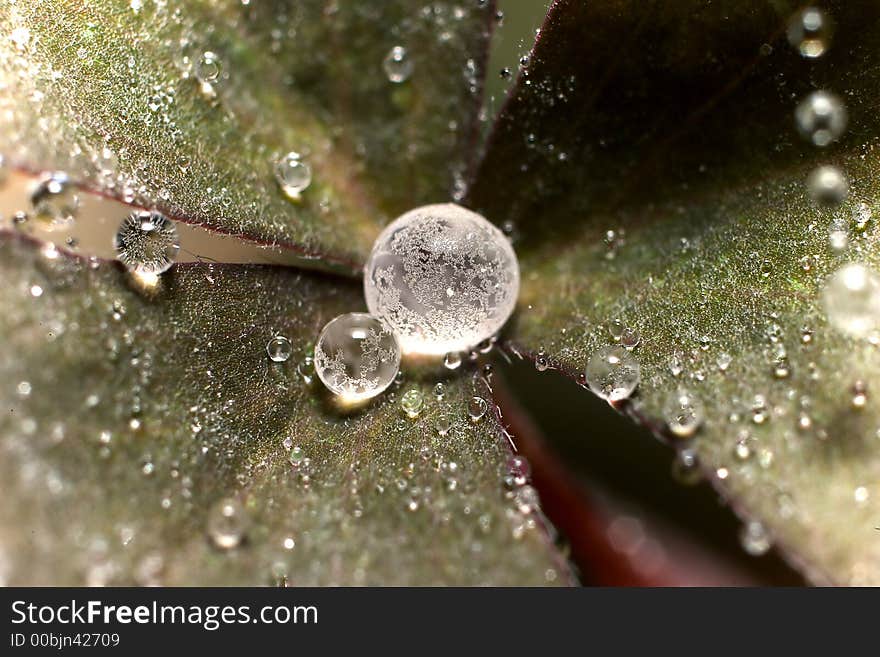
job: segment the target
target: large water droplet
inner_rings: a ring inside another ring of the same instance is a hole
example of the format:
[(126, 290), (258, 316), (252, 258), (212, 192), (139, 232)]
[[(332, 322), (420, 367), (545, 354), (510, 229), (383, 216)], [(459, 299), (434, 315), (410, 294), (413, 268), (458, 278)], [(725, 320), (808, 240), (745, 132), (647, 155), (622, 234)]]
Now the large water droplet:
[(354, 402), (369, 399), (381, 393), (393, 382), (399, 370), (401, 353), (397, 342), (387, 327), (374, 317), (364, 313), (350, 313), (336, 317), (323, 328), (315, 347), (314, 363), (316, 372), (327, 388), (347, 402)]
[(383, 68), (388, 80), (394, 83), (401, 83), (407, 80), (413, 72), (413, 64), (405, 47), (399, 46), (394, 46), (387, 54), (383, 61)]
[(829, 323), (842, 332), (855, 337), (864, 337), (880, 328), (880, 278), (871, 270), (861, 264), (853, 263), (845, 266), (833, 274), (826, 283), (823, 292), (823, 299)]
[(299, 153), (291, 151), (280, 158), (276, 163), (274, 169), (276, 179), (282, 190), (288, 197), (294, 200), (300, 198), (301, 193), (311, 185), (312, 176), (311, 167), (301, 157)]
[(501, 231), (477, 214), (454, 204), (442, 204), (422, 207), (406, 213), (385, 228), (375, 243), (365, 268), (364, 287), (367, 305), (372, 313), (387, 323), (395, 333), (404, 352), (441, 355), (456, 351), (466, 351), (497, 333), (514, 310), (519, 290), (519, 267), (510, 243)]
[(174, 223), (157, 211), (135, 211), (122, 221), (114, 239), (114, 245), (119, 260), (131, 271), (136, 274), (149, 275), (161, 274), (171, 267), (180, 248)]
[(848, 120), (846, 108), (840, 98), (829, 92), (820, 90), (813, 92), (798, 104), (795, 111), (796, 124), (801, 134), (817, 146), (824, 147), (836, 140), (843, 134)]
[(640, 367), (638, 362), (632, 354), (621, 346), (602, 347), (591, 356), (585, 371), (587, 384), (593, 392), (604, 399), (612, 402), (628, 398), (639, 384), (640, 378)]

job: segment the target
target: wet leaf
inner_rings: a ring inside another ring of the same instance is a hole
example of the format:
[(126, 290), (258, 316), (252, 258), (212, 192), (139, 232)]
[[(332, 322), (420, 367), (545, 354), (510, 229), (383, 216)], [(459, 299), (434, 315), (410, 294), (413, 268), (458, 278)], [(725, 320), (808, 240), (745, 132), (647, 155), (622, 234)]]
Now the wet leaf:
[[(751, 520), (816, 582), (880, 583), (878, 426), (880, 411), (873, 388), (880, 362), (876, 345), (842, 336), (830, 326), (820, 296), (826, 277), (849, 260), (880, 267), (876, 95), (880, 46), (880, 10), (873, 2), (821, 3), (838, 25), (829, 49), (820, 59), (803, 58), (786, 40), (786, 25), (797, 2), (577, 2), (565, 0), (554, 4), (515, 94), (501, 115), (468, 201), (498, 223), (510, 222), (517, 235), (523, 282), (519, 313), (511, 334), (512, 348), (533, 358), (545, 349), (550, 367), (578, 377), (596, 348), (614, 343), (622, 327), (635, 328), (641, 340), (633, 352), (642, 366), (637, 396), (622, 408), (678, 446), (694, 447), (705, 471), (743, 517)], [(822, 150), (812, 146), (795, 130), (794, 106), (815, 88), (834, 92), (846, 102), (850, 124), (840, 142)], [(683, 386), (705, 405), (704, 423), (691, 441), (676, 438), (663, 426), (667, 400)], [(819, 208), (809, 198), (805, 179), (818, 164), (836, 164), (849, 179), (850, 196), (839, 208)], [(850, 235), (848, 248), (833, 250), (828, 235), (838, 225)]]
[[(306, 2), (210, 3), (49, 2), (5, 3), (0, 10), (0, 58), (2, 137), (7, 158), (34, 169), (61, 168), (86, 185), (145, 206), (156, 206), (176, 218), (265, 243), (282, 244), (318, 261), (309, 265), (355, 270), (384, 221), (416, 205), (446, 199), (463, 180), (473, 146), (491, 8), (474, 3), (330, 3), (314, 0)], [(312, 183), (295, 203), (286, 197), (275, 180), (273, 168), (279, 156), (295, 150), (312, 169)], [(391, 82), (383, 69), (383, 59), (396, 45), (405, 48), (409, 77), (400, 83)]]
[[(340, 410), (333, 403), (304, 361), (322, 324), (334, 315), (363, 307), (359, 286), (278, 267), (188, 264), (173, 267), (154, 290), (137, 292), (118, 265), (45, 255), (37, 245), (7, 234), (0, 241), (2, 349), (0, 353), (0, 398), (5, 411), (0, 422), (0, 474), (4, 482), (4, 502), (0, 507), (0, 579), (7, 584), (383, 584), (544, 584), (569, 582), (571, 576), (546, 534), (539, 512), (523, 514), (522, 501), (504, 486), (510, 452), (505, 434), (491, 409), (479, 423), (472, 422), (465, 411), (472, 395), (490, 398), (485, 382), (464, 372), (446, 381), (442, 400), (432, 390), (443, 375), (406, 368), (403, 380), (364, 409)], [(294, 351), (288, 361), (276, 363), (267, 358), (266, 343), (277, 334), (289, 338)], [(425, 404), (416, 419), (404, 416), (399, 399), (408, 390), (420, 390)], [(223, 499), (232, 499), (231, 518), (217, 517)], [(450, 428), (444, 437), (435, 429), (442, 416)]]

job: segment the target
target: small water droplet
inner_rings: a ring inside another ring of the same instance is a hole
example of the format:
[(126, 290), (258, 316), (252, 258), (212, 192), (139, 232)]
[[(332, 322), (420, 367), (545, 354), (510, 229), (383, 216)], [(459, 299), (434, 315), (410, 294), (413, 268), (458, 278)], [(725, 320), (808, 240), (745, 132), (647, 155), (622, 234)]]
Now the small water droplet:
[(47, 223), (46, 228), (50, 230), (69, 227), (76, 217), (80, 203), (79, 196), (68, 175), (63, 172), (53, 172), (41, 180), (31, 194), (31, 203), (36, 217), (43, 220)]
[(688, 438), (694, 435), (704, 419), (704, 408), (702, 402), (686, 389), (680, 389), (668, 398), (663, 410), (664, 418), (670, 431), (675, 435), (681, 438)]
[(442, 382), (438, 382), (433, 389), (433, 394), (438, 400), (442, 400), (444, 398), (446, 391), (446, 387)]
[(620, 338), (620, 342), (627, 350), (631, 351), (639, 345), (641, 339), (640, 334), (637, 329), (629, 327), (625, 327), (621, 333)]
[(542, 372), (547, 370), (549, 366), (549, 360), (545, 352), (543, 350), (538, 352), (535, 358), (534, 364), (537, 371)]
[(278, 335), (269, 340), (266, 346), (266, 349), (269, 359), (275, 362), (284, 362), (288, 360), (292, 353), (292, 345), (288, 338)]
[(640, 379), (640, 370), (639, 363), (631, 353), (624, 348), (619, 346), (599, 348), (591, 357), (587, 365), (585, 372), (587, 383), (592, 391), (599, 396), (611, 402), (622, 400), (628, 398), (638, 386)]
[(625, 327), (622, 321), (618, 319), (613, 319), (607, 323), (607, 329), (610, 336), (614, 341), (620, 341), (623, 331)]
[(694, 450), (690, 449), (683, 449), (678, 452), (672, 463), (672, 475), (675, 480), (684, 485), (695, 485), (702, 480), (702, 473), (699, 466), (699, 460)]
[(452, 419), (447, 415), (442, 415), (437, 418), (435, 424), (435, 428), (439, 436), (446, 436), (449, 432), (452, 426)]
[(717, 356), (716, 363), (719, 370), (723, 372), (728, 370), (732, 362), (733, 358), (730, 354), (726, 352), (722, 352)]
[(401, 398), (401, 407), (406, 415), (411, 418), (417, 417), (423, 408), (424, 402), (422, 393), (416, 389), (411, 389), (404, 394)]
[(848, 194), (849, 187), (845, 176), (838, 168), (828, 165), (822, 165), (812, 171), (807, 180), (807, 185), (810, 196), (817, 204), (826, 207), (835, 207), (844, 201)]
[(809, 58), (818, 58), (826, 52), (831, 42), (834, 29), (833, 21), (824, 11), (816, 7), (807, 7), (795, 13), (788, 23), (787, 32), (788, 42), (803, 56)]
[(411, 75), (413, 71), (413, 63), (405, 47), (399, 46), (393, 46), (384, 58), (382, 63), (384, 71), (389, 81), (393, 83), (401, 83), (407, 80)]
[(456, 370), (461, 366), (462, 360), (461, 353), (457, 352), (450, 352), (445, 355), (444, 360), (444, 365), (447, 369), (452, 370)]
[(295, 200), (300, 198), (302, 192), (310, 186), (312, 179), (312, 171), (308, 163), (304, 161), (299, 153), (292, 151), (278, 159), (274, 167), (275, 177), (283, 192), (291, 199)]
[(868, 399), (868, 390), (867, 385), (864, 381), (858, 380), (853, 384), (851, 389), (852, 395), (851, 404), (854, 409), (859, 410), (864, 408)]
[(292, 447), (288, 455), (288, 460), (291, 465), (295, 466), (299, 466), (303, 462), (306, 457), (305, 452), (301, 446), (297, 445), (297, 446)]
[(740, 541), (743, 548), (750, 556), (761, 556), (767, 553), (772, 546), (772, 541), (766, 529), (763, 524), (757, 521), (751, 521), (744, 524), (740, 532)]
[(485, 399), (478, 396), (473, 396), (469, 401), (467, 411), (469, 417), (472, 422), (480, 422), (485, 415), (488, 409), (488, 405)]
[(244, 509), (239, 501), (233, 498), (226, 498), (217, 502), (208, 513), (208, 533), (215, 546), (221, 549), (228, 550), (236, 547), (242, 542), (247, 526), (247, 520)]

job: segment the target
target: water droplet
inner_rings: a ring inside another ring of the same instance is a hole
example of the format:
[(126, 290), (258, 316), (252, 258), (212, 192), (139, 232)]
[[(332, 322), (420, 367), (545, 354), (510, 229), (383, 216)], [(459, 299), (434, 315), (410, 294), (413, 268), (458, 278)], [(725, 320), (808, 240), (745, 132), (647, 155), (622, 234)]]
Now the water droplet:
[(445, 355), (444, 360), (444, 365), (447, 369), (451, 370), (455, 370), (459, 368), (462, 362), (461, 352), (450, 352)]
[(663, 410), (664, 418), (670, 431), (675, 435), (681, 438), (688, 438), (694, 435), (704, 419), (704, 408), (702, 402), (690, 392), (684, 389), (680, 389), (668, 398)]
[(438, 382), (433, 389), (433, 394), (438, 400), (442, 400), (444, 398), (446, 391), (446, 387), (442, 382)]
[(512, 455), (508, 462), (509, 471), (512, 478), (512, 483), (516, 486), (522, 486), (527, 483), (531, 472), (529, 464), (525, 457), (518, 455)]
[(274, 169), (276, 179), (282, 190), (288, 197), (294, 200), (299, 199), (302, 192), (308, 188), (312, 180), (311, 167), (301, 157), (299, 153), (290, 151), (276, 162)]
[(221, 549), (227, 550), (238, 546), (243, 539), (246, 530), (247, 520), (244, 509), (239, 501), (233, 498), (225, 498), (216, 503), (208, 513), (208, 533), (215, 546)]
[(684, 368), (684, 357), (683, 352), (675, 351), (669, 360), (668, 365), (671, 374), (675, 377), (680, 376)]
[(55, 229), (68, 227), (74, 220), (79, 209), (80, 199), (68, 175), (62, 172), (53, 172), (39, 182), (31, 195), (31, 203), (36, 217), (47, 222), (46, 228)]
[(417, 417), (423, 408), (424, 402), (422, 393), (416, 389), (411, 389), (404, 394), (401, 398), (401, 406), (404, 412), (408, 417), (413, 418)]
[(527, 485), (519, 487), (514, 496), (514, 501), (519, 512), (525, 515), (531, 514), (539, 509), (539, 498), (537, 490), (533, 486)]
[(726, 352), (721, 352), (716, 359), (716, 363), (720, 371), (727, 371), (732, 362), (733, 358), (730, 354)]
[(624, 348), (619, 346), (600, 348), (591, 356), (585, 371), (586, 381), (592, 391), (599, 396), (611, 402), (622, 400), (628, 398), (639, 384), (640, 378), (640, 367), (638, 362), (632, 354)]
[(175, 224), (162, 214), (155, 211), (135, 211), (122, 221), (114, 239), (114, 245), (119, 260), (134, 274), (155, 275), (163, 273), (171, 267), (180, 248)]
[(829, 244), (832, 249), (836, 251), (843, 251), (847, 246), (849, 242), (849, 232), (847, 224), (841, 217), (835, 217), (832, 221), (829, 227)]
[(807, 7), (795, 13), (790, 20), (787, 29), (787, 35), (789, 43), (800, 52), (802, 56), (809, 58), (818, 58), (826, 52), (830, 44), (834, 29), (833, 22), (827, 14), (817, 7)]
[(846, 109), (840, 98), (829, 92), (820, 90), (812, 93), (799, 103), (795, 112), (796, 124), (801, 134), (815, 145), (821, 147), (827, 146), (842, 135), (846, 127), (848, 119)]
[(864, 408), (867, 402), (868, 394), (867, 384), (863, 381), (859, 380), (854, 383), (851, 390), (852, 394), (851, 404), (854, 409), (859, 410)]
[(607, 329), (610, 336), (615, 342), (620, 341), (623, 332), (625, 327), (622, 321), (618, 319), (613, 319), (615, 320), (610, 320), (607, 324)]
[(472, 422), (479, 422), (485, 415), (488, 409), (488, 404), (484, 399), (478, 396), (472, 396), (468, 403), (468, 410), (467, 408), (468, 415)]
[(452, 419), (446, 415), (442, 415), (437, 418), (435, 425), (435, 428), (439, 436), (446, 436), (449, 432), (451, 428), (452, 424)]
[(807, 185), (810, 196), (818, 205), (829, 207), (837, 206), (847, 198), (849, 187), (845, 177), (838, 168), (828, 165), (824, 165), (814, 169), (807, 179)]
[(740, 541), (743, 548), (750, 556), (761, 556), (767, 553), (770, 549), (772, 545), (771, 539), (766, 529), (763, 524), (757, 521), (751, 521), (744, 524), (740, 532)]
[(534, 364), (537, 371), (542, 372), (547, 370), (549, 366), (549, 360), (545, 352), (541, 351), (535, 356)]
[(384, 71), (389, 81), (393, 83), (401, 83), (407, 80), (411, 75), (413, 71), (413, 63), (407, 52), (406, 48), (398, 45), (393, 47), (384, 58), (382, 63)]
[(288, 459), (289, 463), (293, 466), (299, 466), (303, 462), (306, 457), (305, 453), (302, 447), (297, 445), (293, 447), (290, 451), (288, 455)]
[(266, 346), (266, 350), (269, 358), (274, 362), (284, 362), (288, 360), (292, 353), (292, 345), (289, 339), (283, 336), (278, 335), (269, 340)]
[(519, 290), (519, 269), (515, 253), (504, 234), (480, 215), (453, 204), (441, 204), (421, 207), (406, 213), (387, 226), (376, 240), (365, 269), (364, 288), (367, 305), (372, 313), (387, 323), (395, 333), (404, 352), (441, 355), (454, 351), (465, 351), (496, 334), (514, 310)]
[(637, 347), (641, 339), (638, 330), (630, 327), (625, 327), (621, 333), (620, 338), (620, 342), (626, 349), (631, 351)]
[(826, 283), (823, 292), (823, 299), (829, 323), (843, 333), (856, 337), (864, 337), (880, 328), (880, 278), (871, 270), (861, 264), (853, 263), (845, 266), (832, 275)]
[(702, 480), (702, 473), (699, 466), (699, 460), (694, 450), (690, 449), (685, 449), (678, 452), (672, 464), (672, 475), (675, 480), (684, 485), (695, 485)]
[(314, 365), (318, 376), (328, 389), (348, 403), (369, 399), (381, 393), (393, 382), (399, 370), (401, 353), (397, 342), (387, 327), (374, 317), (364, 313), (348, 313), (331, 320), (323, 329), (315, 346)]
[(852, 209), (853, 222), (856, 230), (860, 232), (864, 231), (871, 220), (873, 215), (871, 208), (866, 203), (862, 202)]
[(222, 65), (216, 53), (209, 51), (205, 51), (196, 62), (194, 72), (197, 79), (204, 86), (211, 86), (219, 80), (222, 70)]

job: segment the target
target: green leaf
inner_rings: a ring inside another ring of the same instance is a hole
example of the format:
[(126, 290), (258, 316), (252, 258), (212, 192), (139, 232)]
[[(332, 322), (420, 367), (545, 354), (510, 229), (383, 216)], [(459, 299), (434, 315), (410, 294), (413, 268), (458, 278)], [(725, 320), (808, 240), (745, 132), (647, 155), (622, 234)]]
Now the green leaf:
[[(0, 107), (5, 117), (0, 131), (6, 156), (27, 167), (62, 169), (88, 186), (144, 206), (156, 206), (177, 219), (269, 244), (280, 244), (310, 258), (323, 258), (309, 264), (349, 271), (357, 269), (382, 225), (391, 217), (422, 203), (446, 200), (463, 179), (476, 137), (479, 96), (492, 11), (488, 5), (404, 2), (360, 3), (293, 2), (159, 4), (145, 1), (136, 9), (123, 1), (44, 1), (4, 4), (0, 11), (0, 75), (4, 84)], [(299, 152), (312, 168), (313, 181), (298, 203), (285, 198), (273, 176), (274, 161), (289, 151)], [(383, 71), (383, 58), (395, 46), (406, 47), (414, 71), (404, 83), (391, 83)], [(204, 52), (214, 53), (220, 68), (214, 80), (198, 65)]]
[[(88, 265), (84, 259), (50, 258), (22, 238), (5, 234), (0, 239), (0, 326), (5, 342), (0, 354), (0, 397), (5, 412), (0, 420), (0, 475), (5, 483), (0, 510), (0, 579), (7, 584), (274, 584), (541, 584), (570, 582), (571, 575), (550, 541), (538, 511), (523, 514), (526, 498), (503, 487), (510, 449), (484, 380), (460, 372), (454, 377), (407, 367), (403, 380), (366, 408), (343, 411), (335, 406), (320, 383), (306, 383), (315, 373), (304, 361), (322, 324), (337, 314), (362, 307), (360, 286), (276, 267), (181, 264), (164, 275), (157, 290), (138, 293), (115, 264)], [(213, 539), (211, 517), (222, 499), (235, 498), (244, 508), (231, 533), (242, 539), (238, 547), (222, 550)], [(281, 364), (268, 360), (265, 345), (275, 335), (285, 335), (293, 345), (293, 357)], [(422, 392), (425, 407), (414, 420), (403, 414), (399, 397), (411, 388)], [(471, 396), (486, 398), (490, 408), (480, 422), (471, 422), (466, 410)], [(434, 427), (447, 417), (450, 430), (442, 437)], [(432, 390), (441, 379), (446, 387), (440, 400)]]
[[(880, 367), (877, 346), (840, 335), (829, 324), (820, 298), (825, 279), (845, 262), (858, 261), (880, 268), (878, 233), (877, 87), (880, 82), (880, 8), (872, 2), (822, 2), (838, 26), (828, 54), (814, 61), (802, 57), (785, 40), (785, 26), (797, 2), (555, 2), (517, 89), (498, 122), (468, 201), (496, 222), (514, 222), (523, 277), (520, 309), (511, 334), (512, 348), (532, 358), (545, 349), (552, 366), (578, 378), (595, 349), (614, 342), (606, 325), (616, 319), (640, 332), (641, 342), (634, 352), (642, 368), (637, 397), (620, 407), (673, 443), (695, 449), (707, 475), (743, 517), (758, 521), (789, 558), (817, 582), (880, 584), (879, 406), (873, 389)], [(794, 106), (814, 88), (826, 88), (845, 99), (851, 121), (842, 141), (826, 150), (809, 146), (795, 130)], [(705, 422), (692, 441), (677, 440), (664, 427), (664, 404), (683, 385), (705, 404)], [(834, 210), (817, 208), (809, 199), (804, 180), (818, 164), (836, 164), (850, 180), (850, 198)], [(832, 222), (842, 222), (851, 234), (849, 247), (841, 253), (828, 246)], [(858, 380), (868, 384), (867, 404), (857, 409), (852, 388)], [(854, 219), (861, 212), (873, 217), (860, 232)], [(718, 363), (725, 353), (733, 358), (726, 372)], [(684, 369), (676, 376), (669, 365), (680, 360)]]

